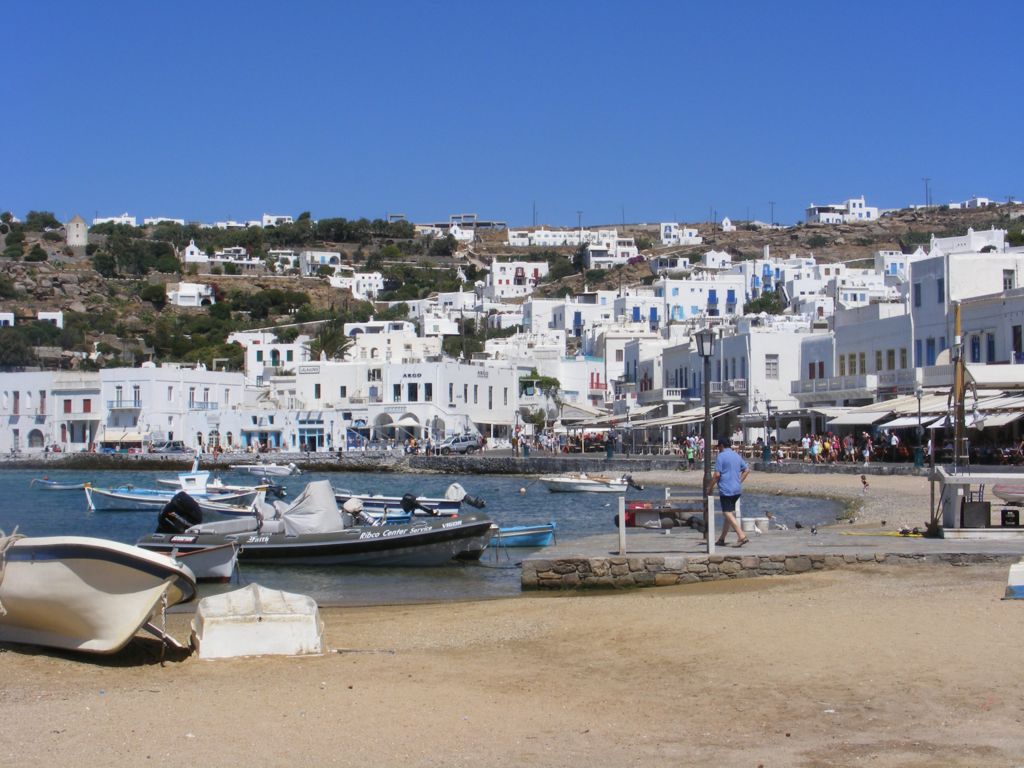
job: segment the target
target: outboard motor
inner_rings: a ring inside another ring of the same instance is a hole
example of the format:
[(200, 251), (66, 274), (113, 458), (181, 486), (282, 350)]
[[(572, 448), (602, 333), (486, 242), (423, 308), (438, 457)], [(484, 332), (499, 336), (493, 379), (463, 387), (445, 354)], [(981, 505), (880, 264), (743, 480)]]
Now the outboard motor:
[(353, 497), (345, 501), (341, 508), (344, 522), (346, 527), (356, 524), (362, 524), (368, 522), (363, 513), (363, 503), (359, 498)]
[(401, 499), (400, 505), (405, 513), (414, 514), (418, 509), (430, 515), (437, 515), (436, 510), (426, 507), (419, 502), (416, 496), (410, 493), (405, 493)]
[(158, 517), (157, 533), (182, 533), (190, 527), (202, 523), (203, 515), (201, 508), (195, 500), (184, 491), (179, 491), (162, 509)]
[(644, 486), (634, 481), (630, 474), (626, 474), (622, 477), (626, 482), (628, 486), (636, 490), (644, 491)]
[(486, 502), (481, 498), (467, 494), (464, 488), (458, 483), (453, 483), (446, 489), (445, 496), (446, 500), (456, 501), (467, 504), (476, 508), (481, 509), (486, 506)]

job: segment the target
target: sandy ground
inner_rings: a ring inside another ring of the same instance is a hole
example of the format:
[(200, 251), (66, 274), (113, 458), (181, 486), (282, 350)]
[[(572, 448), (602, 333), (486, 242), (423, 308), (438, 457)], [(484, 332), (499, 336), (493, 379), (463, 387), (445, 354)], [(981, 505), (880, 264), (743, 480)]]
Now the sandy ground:
[[(326, 609), (327, 654), (317, 657), (202, 661), (191, 656), (157, 663), (158, 644), (139, 639), (116, 657), (99, 658), (13, 647), (0, 651), (0, 719), (4, 724), (0, 764), (26, 766), (80, 765), (343, 766), (515, 766), (644, 765), (805, 766), (884, 765), (1021, 766), (1024, 749), (1021, 702), (1024, 672), (1015, 655), (1024, 632), (1024, 603), (1000, 600), (1006, 583), (1006, 566), (912, 565), (819, 572), (797, 576), (581, 596), (527, 596), (507, 600), (458, 604)], [(885, 512), (909, 479), (876, 478), (867, 507)], [(788, 490), (794, 478), (765, 475), (747, 488)], [(168, 626), (178, 638), (187, 635), (187, 615), (171, 615)]]

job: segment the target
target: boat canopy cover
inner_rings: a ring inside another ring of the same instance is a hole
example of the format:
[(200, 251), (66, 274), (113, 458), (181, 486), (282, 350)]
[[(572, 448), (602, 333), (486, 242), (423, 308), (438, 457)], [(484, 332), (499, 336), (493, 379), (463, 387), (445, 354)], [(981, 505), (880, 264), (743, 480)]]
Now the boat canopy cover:
[(344, 525), (337, 504), (333, 488), (327, 479), (309, 483), (291, 506), (281, 514), (286, 534), (291, 536), (314, 533), (324, 533), (344, 530)]

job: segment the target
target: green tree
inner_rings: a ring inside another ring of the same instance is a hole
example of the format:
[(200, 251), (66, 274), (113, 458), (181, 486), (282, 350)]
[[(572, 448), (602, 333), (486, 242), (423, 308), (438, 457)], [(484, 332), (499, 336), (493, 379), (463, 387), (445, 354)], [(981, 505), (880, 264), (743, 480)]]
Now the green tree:
[(13, 281), (7, 274), (0, 274), (0, 297), (5, 299), (14, 298), (17, 294)]
[(59, 229), (62, 225), (52, 212), (46, 211), (29, 211), (26, 215), (24, 226), (28, 231), (41, 232), (48, 228)]
[(166, 292), (163, 285), (147, 285), (140, 291), (140, 296), (143, 301), (147, 301), (153, 303), (155, 307), (162, 308), (166, 302)]
[(755, 314), (763, 312), (770, 314), (782, 314), (783, 308), (781, 301), (777, 293), (769, 292), (745, 304), (743, 310), (743, 314)]
[(37, 242), (25, 256), (24, 260), (28, 262), (39, 262), (46, 261), (48, 257), (47, 253)]
[(102, 250), (94, 253), (91, 259), (91, 263), (94, 270), (102, 276), (109, 278), (116, 277), (117, 273), (117, 264), (113, 255), (109, 251)]
[(34, 364), (36, 361), (35, 354), (25, 339), (15, 328), (3, 327), (0, 331), (0, 367), (21, 367)]

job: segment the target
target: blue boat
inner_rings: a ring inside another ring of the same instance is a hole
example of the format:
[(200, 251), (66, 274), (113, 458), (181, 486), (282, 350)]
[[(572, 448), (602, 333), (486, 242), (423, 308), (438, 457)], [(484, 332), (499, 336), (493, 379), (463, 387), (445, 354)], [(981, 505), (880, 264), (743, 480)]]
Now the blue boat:
[(534, 548), (548, 546), (554, 542), (555, 536), (556, 523), (553, 521), (545, 524), (500, 527), (492, 538), (493, 545), (497, 547), (527, 547)]

